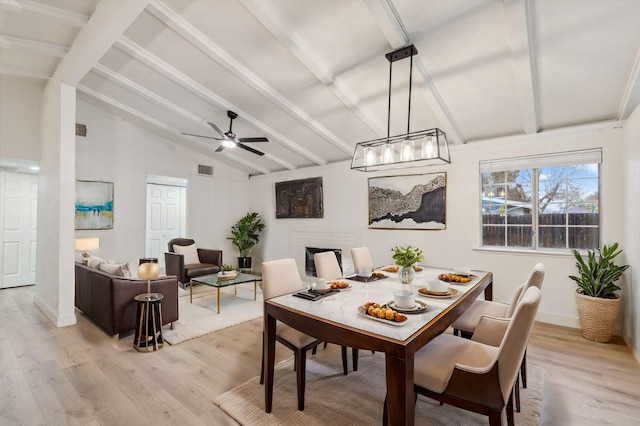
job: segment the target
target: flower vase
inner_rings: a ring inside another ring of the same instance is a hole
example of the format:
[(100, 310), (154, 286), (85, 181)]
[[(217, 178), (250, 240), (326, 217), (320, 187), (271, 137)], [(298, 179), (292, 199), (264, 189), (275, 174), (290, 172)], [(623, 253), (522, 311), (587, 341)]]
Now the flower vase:
[(398, 272), (398, 277), (400, 281), (404, 284), (410, 284), (414, 278), (415, 274), (415, 272), (412, 265), (407, 267), (401, 266)]

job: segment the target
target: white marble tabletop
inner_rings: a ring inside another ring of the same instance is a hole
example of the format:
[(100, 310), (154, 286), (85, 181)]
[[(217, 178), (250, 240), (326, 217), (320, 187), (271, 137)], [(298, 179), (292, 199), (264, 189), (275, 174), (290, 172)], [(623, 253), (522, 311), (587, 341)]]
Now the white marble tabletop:
[[(347, 278), (342, 279), (350, 284), (350, 288), (315, 301), (308, 300), (288, 295), (272, 298), (269, 302), (290, 308), (312, 316), (372, 333), (388, 338), (404, 341), (477, 284), (488, 272), (472, 271), (472, 282), (465, 284), (450, 284), (451, 288), (458, 290), (458, 294), (451, 298), (437, 299), (427, 297), (418, 292), (418, 288), (425, 287), (428, 280), (437, 279), (438, 274), (451, 272), (450, 269), (433, 268), (425, 267), (423, 271), (416, 273), (412, 284), (402, 284), (397, 277), (397, 273), (382, 272), (390, 278), (369, 282), (358, 282)], [(429, 307), (428, 311), (418, 314), (406, 314), (408, 320), (402, 323), (394, 323), (390, 321), (377, 321), (359, 311), (358, 307), (369, 301), (384, 304), (393, 300), (393, 293), (403, 289), (409, 289), (415, 292), (417, 300), (425, 302)]]

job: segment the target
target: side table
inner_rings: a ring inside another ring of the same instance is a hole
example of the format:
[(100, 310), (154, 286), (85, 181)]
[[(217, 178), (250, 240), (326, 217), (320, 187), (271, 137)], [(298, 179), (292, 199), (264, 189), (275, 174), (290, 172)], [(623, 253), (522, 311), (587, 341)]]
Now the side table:
[(158, 350), (163, 347), (162, 326), (162, 315), (161, 302), (164, 296), (159, 293), (146, 293), (135, 296), (134, 300), (137, 302), (137, 315), (136, 326), (133, 345), (136, 350), (140, 352), (149, 352)]

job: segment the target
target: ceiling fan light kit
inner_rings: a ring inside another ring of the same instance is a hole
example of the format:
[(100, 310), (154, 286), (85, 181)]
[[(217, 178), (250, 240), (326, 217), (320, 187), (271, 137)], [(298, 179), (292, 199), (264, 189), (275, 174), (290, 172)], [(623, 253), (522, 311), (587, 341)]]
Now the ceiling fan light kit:
[(220, 146), (214, 152), (220, 152), (226, 148), (234, 148), (238, 147), (257, 155), (262, 156), (265, 154), (264, 153), (245, 144), (245, 143), (264, 142), (268, 142), (267, 137), (258, 137), (238, 138), (232, 130), (233, 120), (237, 118), (238, 114), (233, 111), (228, 110), (227, 115), (230, 120), (229, 129), (227, 132), (223, 132), (218, 126), (211, 122), (207, 122), (208, 125), (218, 133), (221, 137), (214, 137), (201, 135), (197, 135), (189, 133), (180, 133), (185, 135), (217, 140), (222, 141)]
[[(350, 169), (364, 171), (390, 170), (394, 169), (451, 163), (450, 154), (446, 134), (441, 130), (436, 128), (414, 132), (410, 132), (411, 99), (413, 56), (418, 53), (414, 45), (410, 45), (384, 55), (389, 62), (389, 83), (387, 136), (382, 138), (358, 143), (355, 148)], [(393, 62), (410, 57), (409, 78), (409, 88), (407, 122), (407, 133), (390, 136), (391, 88)]]

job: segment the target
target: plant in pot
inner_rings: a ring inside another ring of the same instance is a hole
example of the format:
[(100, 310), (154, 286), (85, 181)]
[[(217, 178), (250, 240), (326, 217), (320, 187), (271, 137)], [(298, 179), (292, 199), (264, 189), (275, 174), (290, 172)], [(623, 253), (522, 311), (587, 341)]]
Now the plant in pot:
[(618, 251), (618, 242), (610, 246), (604, 245), (602, 249), (588, 250), (586, 260), (576, 250), (572, 250), (575, 258), (579, 276), (568, 276), (580, 286), (576, 291), (576, 298), (580, 322), (583, 329), (583, 337), (598, 342), (607, 342), (611, 340), (619, 310), (620, 298), (614, 291), (621, 289), (615, 283), (630, 265), (624, 265), (620, 266), (615, 264), (614, 260), (623, 250)]
[(231, 229), (232, 235), (232, 243), (239, 250), (238, 265), (240, 269), (251, 269), (251, 259), (250, 254), (253, 247), (259, 242), (260, 234), (265, 228), (265, 224), (262, 223), (259, 213), (255, 212), (245, 214)]
[(398, 276), (401, 282), (408, 285), (413, 279), (415, 274), (413, 265), (423, 260), (424, 258), (422, 250), (418, 248), (413, 248), (411, 245), (406, 247), (395, 247), (392, 249), (393, 257), (395, 264), (399, 266)]

